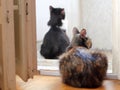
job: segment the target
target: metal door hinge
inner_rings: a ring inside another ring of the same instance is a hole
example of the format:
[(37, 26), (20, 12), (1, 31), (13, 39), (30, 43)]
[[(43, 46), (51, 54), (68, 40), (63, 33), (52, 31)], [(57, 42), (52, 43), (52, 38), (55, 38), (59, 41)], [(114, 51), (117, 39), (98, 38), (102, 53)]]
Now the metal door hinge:
[(7, 10), (6, 13), (7, 13), (6, 18), (6, 22), (9, 23), (10, 23), (9, 14), (9, 10)]
[(26, 15), (28, 15), (29, 14), (28, 9), (28, 3), (26, 1)]

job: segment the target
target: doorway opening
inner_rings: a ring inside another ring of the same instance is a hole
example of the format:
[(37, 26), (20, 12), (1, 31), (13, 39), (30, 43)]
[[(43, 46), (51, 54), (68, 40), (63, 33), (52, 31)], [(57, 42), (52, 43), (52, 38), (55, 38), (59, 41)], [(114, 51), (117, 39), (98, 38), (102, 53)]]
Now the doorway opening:
[(70, 0), (62, 1), (64, 0), (57, 1), (59, 0), (51, 0), (53, 1), (46, 0), (42, 1), (38, 0), (36, 0), (36, 21), (37, 33), (36, 31), (37, 39), (37, 58), (38, 70), (40, 70), (41, 74), (55, 75), (59, 75), (59, 60), (52, 60), (46, 59), (41, 55), (40, 54), (40, 49), (44, 36), (49, 29), (50, 28), (46, 25), (48, 21), (50, 16), (49, 7), (51, 5), (54, 7), (58, 7), (65, 8), (66, 17), (64, 21), (63, 20), (63, 24), (62, 28), (66, 29), (66, 32), (71, 42), (72, 36), (72, 31), (73, 27), (77, 27), (80, 31), (82, 28), (86, 28), (87, 30), (88, 36), (92, 39), (92, 43), (93, 43), (92, 49), (99, 49), (107, 55), (108, 59), (108, 65), (109, 65), (108, 69), (108, 73), (112, 73), (112, 0), (101, 1), (101, 0), (94, 1), (84, 0), (75, 0), (77, 1)]

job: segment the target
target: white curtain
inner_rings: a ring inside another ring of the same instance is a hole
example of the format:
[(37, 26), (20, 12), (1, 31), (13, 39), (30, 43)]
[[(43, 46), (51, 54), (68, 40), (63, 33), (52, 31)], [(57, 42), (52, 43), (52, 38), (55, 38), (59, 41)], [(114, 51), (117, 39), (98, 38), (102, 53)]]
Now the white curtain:
[(113, 73), (117, 74), (119, 81), (120, 79), (120, 0), (113, 0)]

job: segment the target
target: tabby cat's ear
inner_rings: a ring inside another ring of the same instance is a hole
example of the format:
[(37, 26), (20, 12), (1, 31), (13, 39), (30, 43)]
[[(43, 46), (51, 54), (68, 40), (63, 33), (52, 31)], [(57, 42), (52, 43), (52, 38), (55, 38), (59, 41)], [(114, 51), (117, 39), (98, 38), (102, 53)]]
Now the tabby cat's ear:
[(49, 6), (50, 11), (52, 11), (53, 7), (51, 6)]

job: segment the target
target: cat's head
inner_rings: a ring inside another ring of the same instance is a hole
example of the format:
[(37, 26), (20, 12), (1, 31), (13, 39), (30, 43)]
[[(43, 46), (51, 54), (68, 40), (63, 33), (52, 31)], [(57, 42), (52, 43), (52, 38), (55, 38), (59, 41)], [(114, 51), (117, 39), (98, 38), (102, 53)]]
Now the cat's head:
[(50, 19), (48, 23), (49, 26), (62, 26), (62, 21), (60, 20), (65, 19), (65, 13), (64, 8), (55, 8), (51, 6), (49, 6), (50, 14)]

